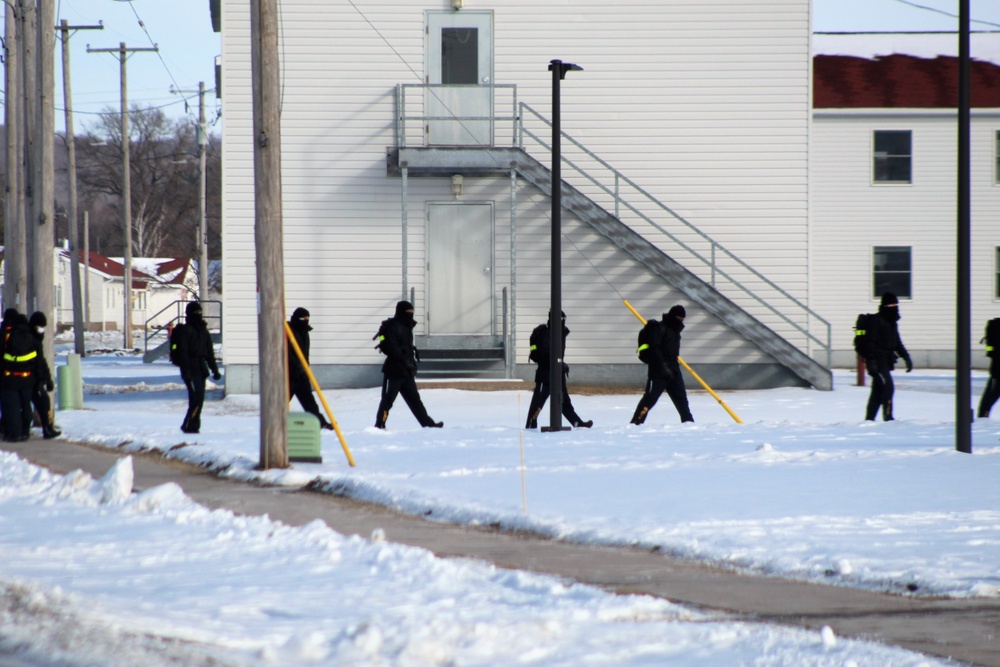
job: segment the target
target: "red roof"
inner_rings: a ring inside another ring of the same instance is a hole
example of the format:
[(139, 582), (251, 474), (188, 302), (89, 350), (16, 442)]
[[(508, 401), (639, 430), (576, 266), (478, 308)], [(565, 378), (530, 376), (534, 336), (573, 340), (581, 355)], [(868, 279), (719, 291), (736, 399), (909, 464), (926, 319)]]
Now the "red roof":
[[(871, 59), (841, 55), (818, 55), (813, 58), (814, 76), (814, 91), (813, 108), (818, 109), (845, 108), (956, 108), (958, 103), (958, 58), (951, 56), (940, 56), (930, 59), (898, 54)], [(972, 107), (1000, 108), (1000, 66), (989, 62), (972, 60), (970, 64), (970, 92)]]
[[(94, 252), (89, 252), (89, 266), (93, 269), (114, 277), (124, 278), (124, 265), (114, 260)], [(133, 267), (132, 270), (132, 285), (133, 289), (146, 289), (149, 282), (155, 282), (155, 278)], [(79, 262), (84, 263), (84, 254), (82, 250), (79, 253)], [(62, 254), (69, 257), (70, 253), (64, 250)]]

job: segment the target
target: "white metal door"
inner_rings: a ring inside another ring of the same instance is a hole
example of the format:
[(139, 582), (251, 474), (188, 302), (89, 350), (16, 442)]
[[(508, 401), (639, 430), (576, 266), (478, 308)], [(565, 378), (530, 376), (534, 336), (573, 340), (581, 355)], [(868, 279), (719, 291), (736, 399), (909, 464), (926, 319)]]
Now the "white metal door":
[[(441, 84), (428, 87), (424, 106), (428, 116), (448, 118), (427, 123), (427, 145), (492, 145), (493, 129), (493, 66), (492, 11), (462, 11), (428, 12), (425, 53), (427, 84)], [(466, 120), (479, 117), (488, 120)]]
[(428, 210), (428, 286), (427, 322), (429, 334), (452, 334), (487, 335), (492, 333), (493, 287), (493, 207), (490, 203), (464, 204), (430, 204)]

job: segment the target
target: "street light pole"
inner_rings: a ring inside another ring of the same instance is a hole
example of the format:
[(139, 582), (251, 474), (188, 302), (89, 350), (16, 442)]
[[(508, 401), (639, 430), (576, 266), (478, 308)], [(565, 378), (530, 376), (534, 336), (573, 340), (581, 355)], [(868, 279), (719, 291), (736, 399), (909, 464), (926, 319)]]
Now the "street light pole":
[(560, 431), (569, 429), (562, 425), (562, 406), (563, 394), (562, 387), (563, 371), (561, 282), (561, 122), (560, 83), (565, 77), (567, 71), (581, 71), (582, 67), (553, 58), (548, 66), (552, 74), (552, 147), (551, 192), (551, 297), (549, 318), (550, 352), (549, 384), (550, 388), (550, 425), (541, 429), (543, 431)]
[(970, 139), (971, 132), (970, 105), (970, 0), (959, 0), (959, 85), (958, 118), (957, 230), (956, 363), (956, 451), (972, 454), (971, 371), (971, 351), (970, 347), (971, 331), (971, 241), (970, 237), (971, 213)]

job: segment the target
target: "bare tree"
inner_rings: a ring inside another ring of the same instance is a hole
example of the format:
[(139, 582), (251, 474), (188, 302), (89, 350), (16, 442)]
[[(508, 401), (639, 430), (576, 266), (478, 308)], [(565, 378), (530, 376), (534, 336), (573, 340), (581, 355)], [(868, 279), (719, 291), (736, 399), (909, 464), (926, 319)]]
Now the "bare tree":
[[(130, 112), (130, 135), (131, 206), (133, 255), (149, 257), (162, 256), (195, 257), (198, 221), (197, 189), (199, 185), (195, 124), (189, 121), (169, 122), (160, 110), (134, 107)], [(113, 225), (122, 219), (122, 200), (120, 114), (107, 111), (78, 143), (80, 190), (93, 208), (103, 205), (112, 209), (115, 219), (106, 223)], [(209, 150), (209, 211), (218, 211), (218, 150)], [(94, 229), (99, 239), (107, 231), (108, 248), (121, 245), (113, 242), (111, 230), (104, 230), (105, 221), (99, 221)]]

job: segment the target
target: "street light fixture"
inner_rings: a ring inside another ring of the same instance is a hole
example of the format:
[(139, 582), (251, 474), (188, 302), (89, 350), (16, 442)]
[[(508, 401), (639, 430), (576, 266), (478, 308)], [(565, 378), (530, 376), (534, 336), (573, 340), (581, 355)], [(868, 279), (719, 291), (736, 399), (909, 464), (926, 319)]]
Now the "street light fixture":
[(552, 73), (552, 147), (551, 192), (551, 298), (549, 318), (550, 350), (549, 384), (550, 388), (550, 425), (541, 429), (543, 431), (560, 431), (569, 429), (562, 425), (562, 399), (563, 360), (561, 311), (561, 181), (561, 128), (560, 83), (568, 71), (582, 71), (583, 67), (557, 59), (552, 59), (548, 68)]

